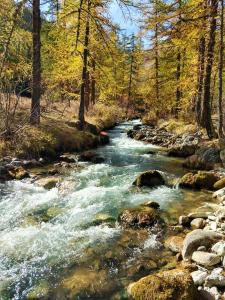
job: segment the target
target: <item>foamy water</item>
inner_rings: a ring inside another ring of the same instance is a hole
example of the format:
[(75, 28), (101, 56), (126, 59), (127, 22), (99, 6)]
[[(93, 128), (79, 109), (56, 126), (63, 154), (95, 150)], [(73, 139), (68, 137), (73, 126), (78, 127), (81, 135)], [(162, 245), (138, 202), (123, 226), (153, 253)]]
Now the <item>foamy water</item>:
[[(168, 209), (174, 202), (182, 200), (183, 196), (181, 190), (165, 187), (160, 187), (156, 189), (144, 189), (137, 193), (132, 190), (132, 183), (137, 175), (142, 171), (150, 169), (158, 169), (166, 176), (176, 176), (180, 171), (170, 166), (172, 160), (166, 157), (146, 155), (147, 151), (157, 147), (127, 138), (126, 131), (136, 123), (130, 122), (118, 126), (110, 132), (112, 143), (97, 150), (105, 159), (105, 163), (95, 165), (86, 163), (84, 169), (78, 173), (73, 171), (63, 178), (61, 188), (55, 188), (49, 191), (39, 187), (27, 180), (9, 182), (1, 186), (0, 211), (0, 299), (25, 299), (27, 294), (41, 278), (52, 280), (56, 276), (73, 261), (79, 261), (87, 247), (107, 246), (107, 241), (111, 242), (121, 234), (121, 228), (108, 226), (103, 224), (98, 226), (93, 224), (98, 214), (107, 214), (112, 217), (116, 218), (123, 208), (140, 204), (147, 200), (156, 200), (163, 209)], [(50, 208), (56, 208), (58, 212), (55, 217), (51, 218), (46, 222), (36, 221), (32, 217), (41, 215)], [(150, 235), (143, 248), (160, 247), (155, 236)]]

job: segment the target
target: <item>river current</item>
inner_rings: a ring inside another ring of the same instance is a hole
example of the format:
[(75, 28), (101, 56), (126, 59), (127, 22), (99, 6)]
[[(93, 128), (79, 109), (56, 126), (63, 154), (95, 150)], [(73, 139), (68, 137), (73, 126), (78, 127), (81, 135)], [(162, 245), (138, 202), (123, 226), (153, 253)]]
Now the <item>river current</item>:
[(130, 281), (140, 277), (146, 270), (141, 269), (140, 262), (144, 265), (151, 263), (147, 271), (159, 268), (158, 261), (169, 254), (162, 249), (161, 243), (155, 232), (144, 230), (139, 231), (123, 229), (116, 223), (107, 220), (116, 220), (120, 212), (127, 207), (135, 207), (148, 200), (158, 201), (162, 210), (167, 213), (172, 221), (185, 212), (189, 212), (207, 199), (207, 195), (202, 192), (194, 192), (181, 190), (175, 186), (164, 186), (154, 189), (144, 188), (138, 191), (132, 187), (132, 183), (140, 172), (151, 169), (156, 169), (163, 172), (165, 178), (173, 182), (185, 172), (182, 168), (182, 160), (170, 158), (162, 154), (153, 154), (157, 147), (127, 138), (126, 131), (134, 126), (139, 121), (130, 121), (119, 125), (109, 132), (111, 140), (110, 144), (96, 149), (100, 156), (104, 157), (104, 163), (99, 164), (83, 163), (80, 171), (71, 169), (68, 175), (64, 176), (59, 187), (47, 190), (32, 183), (32, 179), (25, 179), (21, 181), (11, 181), (0, 185), (0, 300), (42, 299), (126, 299), (126, 287)]

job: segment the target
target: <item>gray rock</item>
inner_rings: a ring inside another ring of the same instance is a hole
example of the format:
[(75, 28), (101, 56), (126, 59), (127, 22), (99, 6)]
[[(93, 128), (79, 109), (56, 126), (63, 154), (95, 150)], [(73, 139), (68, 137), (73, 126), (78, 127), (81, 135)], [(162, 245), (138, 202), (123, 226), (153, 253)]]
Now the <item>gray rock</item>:
[(210, 213), (211, 212), (198, 211), (200, 212), (194, 212), (189, 214), (188, 216), (190, 219), (201, 218), (205, 219), (208, 218), (208, 217)]
[(207, 276), (205, 283), (206, 286), (211, 287), (215, 286), (218, 287), (225, 287), (225, 274), (223, 268), (217, 268), (213, 270), (209, 276)]
[(193, 272), (192, 271), (191, 275), (195, 285), (200, 286), (198, 285), (203, 285), (206, 279), (208, 274), (207, 271), (204, 271), (198, 270)]
[(191, 257), (193, 252), (197, 250), (199, 246), (203, 246), (208, 247), (212, 245), (223, 237), (223, 235), (212, 231), (199, 229), (197, 229), (187, 234), (184, 240), (182, 253), (183, 259), (190, 259)]
[(222, 202), (225, 200), (225, 188), (221, 189), (213, 193), (213, 198), (214, 198)]
[(192, 229), (202, 229), (204, 227), (205, 223), (204, 219), (202, 218), (197, 218), (192, 220), (191, 224), (190, 224)]
[(215, 265), (219, 263), (221, 260), (220, 256), (216, 254), (207, 252), (199, 251), (194, 251), (192, 255), (192, 260), (196, 262), (196, 263), (201, 265), (205, 267), (210, 267)]

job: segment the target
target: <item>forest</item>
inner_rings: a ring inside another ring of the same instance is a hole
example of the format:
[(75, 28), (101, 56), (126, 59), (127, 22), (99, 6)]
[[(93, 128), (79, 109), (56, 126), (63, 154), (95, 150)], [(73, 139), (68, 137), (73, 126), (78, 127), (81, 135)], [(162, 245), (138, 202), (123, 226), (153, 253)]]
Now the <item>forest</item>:
[(225, 152), (224, 0), (0, 0), (0, 300), (55, 300), (59, 299), (94, 300), (224, 300), (225, 296)]

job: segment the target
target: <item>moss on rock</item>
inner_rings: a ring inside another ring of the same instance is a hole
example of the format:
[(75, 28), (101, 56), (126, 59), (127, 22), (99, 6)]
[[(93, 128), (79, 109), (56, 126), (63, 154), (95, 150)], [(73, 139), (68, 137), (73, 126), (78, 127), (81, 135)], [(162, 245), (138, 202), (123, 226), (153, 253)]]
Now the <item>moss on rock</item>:
[(159, 171), (155, 170), (152, 170), (141, 173), (138, 177), (137, 177), (133, 184), (139, 187), (145, 186), (150, 187), (155, 187), (160, 185), (164, 185), (165, 183), (165, 181), (163, 177)]
[(196, 174), (192, 173), (188, 173), (184, 175), (181, 179), (179, 183), (179, 186), (183, 188), (203, 189), (213, 190), (214, 188), (214, 184), (219, 180), (219, 176), (217, 174), (209, 172), (201, 171), (200, 171)]
[(196, 300), (197, 298), (196, 296), (197, 292), (192, 279), (190, 275), (186, 270), (180, 269), (176, 269), (168, 271), (160, 272), (153, 275), (150, 275), (141, 279), (137, 282), (131, 284), (128, 288), (128, 293), (136, 300)]

